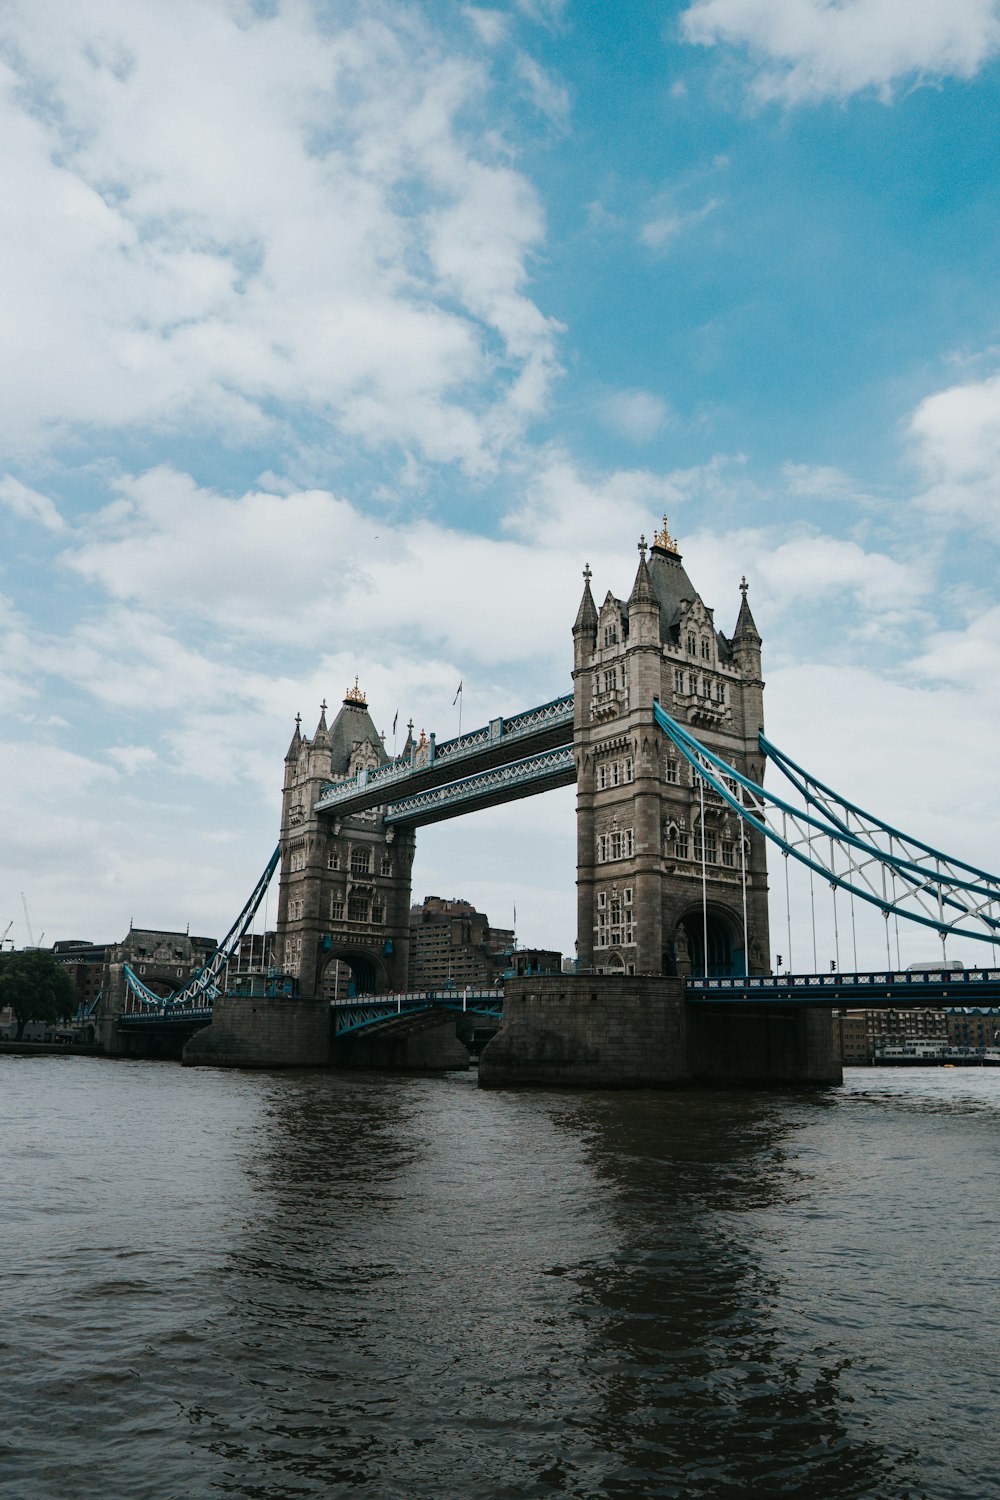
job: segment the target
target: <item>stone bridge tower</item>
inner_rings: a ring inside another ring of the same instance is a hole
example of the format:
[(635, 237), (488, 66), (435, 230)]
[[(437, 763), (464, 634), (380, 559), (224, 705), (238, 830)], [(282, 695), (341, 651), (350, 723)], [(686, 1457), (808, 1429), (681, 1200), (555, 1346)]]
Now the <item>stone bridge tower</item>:
[[(332, 783), (355, 777), (359, 769), (379, 766), (389, 760), (356, 680), (332, 724), (327, 727), (325, 702), (312, 740), (301, 735), (299, 719), (286, 756), (281, 828), (281, 863), (277, 931), (277, 958), (285, 973), (297, 975), (302, 997), (332, 997), (336, 961), (351, 971), (350, 983), (358, 994), (405, 989), (407, 981), (411, 868), (415, 844), (413, 830), (385, 825), (381, 810), (374, 809), (343, 816), (314, 810), (322, 791)], [(343, 981), (339, 997), (347, 998)]]
[[(764, 769), (757, 738), (763, 722), (760, 638), (749, 609), (745, 579), (734, 635), (725, 637), (689, 579), (665, 519), (648, 555), (644, 537), (633, 589), (625, 601), (608, 592), (599, 610), (591, 592), (589, 566), (574, 628), (575, 744), (578, 792), (578, 959), (580, 968), (625, 974), (760, 973), (769, 971), (766, 839), (748, 826), (715, 794), (704, 793), (704, 824), (698, 778), (653, 721), (653, 698), (709, 747), (759, 783)], [(744, 868), (748, 943), (744, 945)]]

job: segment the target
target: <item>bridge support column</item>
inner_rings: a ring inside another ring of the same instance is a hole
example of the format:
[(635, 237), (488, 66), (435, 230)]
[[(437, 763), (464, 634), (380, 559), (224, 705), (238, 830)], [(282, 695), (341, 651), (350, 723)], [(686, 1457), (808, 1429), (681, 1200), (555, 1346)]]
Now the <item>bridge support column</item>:
[(186, 1066), (202, 1065), (251, 1068), (328, 1066), (330, 1061), (330, 1007), (325, 1001), (280, 998), (222, 996), (216, 1003), (212, 1023), (196, 1033), (184, 1047), (182, 1059)]
[(481, 1053), (479, 1075), (481, 1088), (527, 1085), (622, 1088), (698, 1085), (749, 1086), (828, 1085), (842, 1083), (842, 1068), (834, 1040), (831, 1010), (805, 1007), (729, 1006), (713, 1007), (686, 1003), (683, 979), (653, 976), (553, 975), (509, 981), (505, 987), (503, 1028)]

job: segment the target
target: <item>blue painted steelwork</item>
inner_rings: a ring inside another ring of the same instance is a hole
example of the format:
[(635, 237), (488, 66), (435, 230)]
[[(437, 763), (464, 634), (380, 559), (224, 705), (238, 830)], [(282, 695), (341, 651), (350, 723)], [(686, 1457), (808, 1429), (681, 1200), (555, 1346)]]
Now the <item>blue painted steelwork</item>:
[(691, 978), (685, 982), (685, 999), (692, 1004), (761, 1004), (847, 1006), (858, 1008), (926, 1008), (963, 1009), (1000, 1000), (1000, 967), (968, 970), (904, 971), (886, 970), (858, 973), (785, 974), (767, 976)]
[(439, 1009), (500, 1019), (502, 1014), (503, 992), (498, 990), (476, 991), (421, 992), (395, 995), (361, 996), (348, 1002), (330, 1002), (335, 1035), (343, 1035), (401, 1017), (412, 1016)]
[(389, 804), (385, 812), (385, 821), (414, 823), (429, 822), (472, 810), (469, 804), (485, 806), (565, 785), (576, 779), (576, 766), (572, 747), (560, 747), (415, 794)]
[[(761, 735), (760, 748), (801, 793), (812, 811), (801, 809), (770, 792), (723, 760), (691, 735), (654, 700), (654, 718), (711, 791), (789, 856), (821, 875), (830, 885), (846, 890), (880, 909), (885, 915), (894, 914), (947, 935), (957, 935), (994, 943), (1000, 935), (1000, 879), (938, 852), (853, 807), (782, 756)], [(866, 823), (851, 832), (848, 813)], [(890, 898), (887, 875), (895, 893), (898, 880), (904, 889)], [(842, 810), (840, 814), (827, 808), (823, 796)], [(889, 849), (878, 847), (878, 837), (889, 839)], [(971, 921), (981, 923), (983, 930), (967, 925)], [(872, 877), (879, 874), (882, 893)], [(794, 837), (787, 837), (790, 822)], [(946, 912), (957, 915), (946, 921)]]
[(280, 860), (280, 844), (275, 850), (240, 914), (205, 966), (184, 986), (165, 997), (159, 996), (143, 983), (128, 964), (123, 966), (127, 995), (148, 1013), (174, 1011), (190, 1014), (198, 1013), (198, 1001), (211, 1006), (219, 995), (218, 980), (238, 949), (263, 899)]
[(141, 1028), (166, 1025), (189, 1025), (193, 1022), (211, 1023), (213, 1012), (211, 1006), (201, 1008), (185, 1008), (156, 1012), (127, 1012), (117, 1016), (117, 1026), (128, 1028)]
[(370, 770), (362, 769), (349, 780), (324, 785), (315, 809), (326, 810), (356, 799), (362, 793), (384, 792), (393, 795), (412, 777), (424, 777), (429, 769), (449, 760), (459, 772), (462, 762), (480, 756), (491, 749), (562, 727), (571, 733), (574, 713), (574, 697), (569, 694), (508, 717), (498, 717), (485, 726), (439, 744), (431, 736), (426, 759), (417, 764), (415, 750), (407, 757), (398, 757), (386, 765)]

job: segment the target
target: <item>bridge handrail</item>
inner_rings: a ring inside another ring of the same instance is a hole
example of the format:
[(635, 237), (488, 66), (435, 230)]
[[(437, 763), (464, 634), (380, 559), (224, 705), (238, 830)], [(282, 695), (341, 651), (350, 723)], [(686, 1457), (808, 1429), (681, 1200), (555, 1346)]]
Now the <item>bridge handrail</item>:
[(1000, 968), (984, 967), (961, 970), (904, 971), (889, 969), (859, 972), (825, 972), (818, 974), (792, 974), (737, 976), (689, 976), (686, 981), (686, 989), (716, 992), (749, 991), (788, 991), (798, 989), (846, 988), (854, 987), (862, 991), (866, 988), (916, 989), (930, 985), (937, 987), (965, 986), (1000, 983)]
[(336, 1000), (330, 1001), (331, 1008), (336, 1006), (353, 1007), (363, 1004), (395, 1004), (399, 1002), (425, 1002), (440, 999), (479, 999), (502, 1000), (504, 995), (503, 988), (474, 989), (470, 987), (456, 987), (449, 989), (418, 991), (386, 992), (379, 994), (369, 994), (354, 996), (347, 1000)]
[(546, 724), (572, 721), (574, 709), (574, 694), (567, 694), (508, 717), (500, 717), (489, 724), (448, 740), (433, 744), (433, 761), (416, 765), (413, 756), (398, 758), (380, 767), (360, 770), (350, 780), (323, 783), (317, 805), (325, 808), (349, 799), (368, 789), (392, 785), (428, 768), (429, 764), (448, 759), (459, 759), (483, 747), (524, 736)]
[(387, 811), (386, 821), (401, 821), (424, 808), (440, 806), (469, 799), (481, 791), (503, 786), (520, 785), (548, 772), (567, 770), (575, 764), (573, 747), (559, 746), (498, 767), (418, 792), (393, 802)]

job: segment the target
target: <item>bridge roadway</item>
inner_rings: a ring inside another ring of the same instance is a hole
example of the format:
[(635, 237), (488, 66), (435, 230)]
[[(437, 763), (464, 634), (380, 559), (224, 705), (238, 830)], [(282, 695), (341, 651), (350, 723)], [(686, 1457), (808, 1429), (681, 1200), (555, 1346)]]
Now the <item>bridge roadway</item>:
[(808, 974), (782, 974), (766, 976), (690, 978), (685, 986), (685, 999), (692, 1004), (820, 1006), (859, 1009), (894, 1009), (991, 1007), (1000, 1004), (1000, 967), (978, 969), (918, 971), (896, 971), (889, 969), (869, 972)]
[[(793, 974), (744, 977), (693, 977), (686, 981), (685, 998), (692, 1005), (823, 1007), (879, 1009), (972, 1008), (1000, 1006), (1000, 967), (952, 971), (877, 971), (853, 973)], [(487, 990), (454, 990), (410, 992), (403, 994), (364, 995), (330, 1005), (336, 1034), (439, 1007), (501, 1018), (504, 992), (500, 988)], [(166, 1023), (178, 1025), (209, 1024), (213, 1016), (210, 1008), (179, 1007), (119, 1014), (117, 1024), (128, 1029), (144, 1029)], [(288, 991), (276, 988), (271, 993), (288, 995)]]
[(387, 807), (386, 821), (421, 825), (484, 807), (572, 783), (576, 778), (573, 745), (573, 697), (572, 693), (507, 718), (499, 717), (487, 725), (438, 745), (432, 734), (426, 750), (369, 771), (361, 770), (352, 780), (326, 785), (314, 807), (317, 812), (345, 815), (381, 806)]

